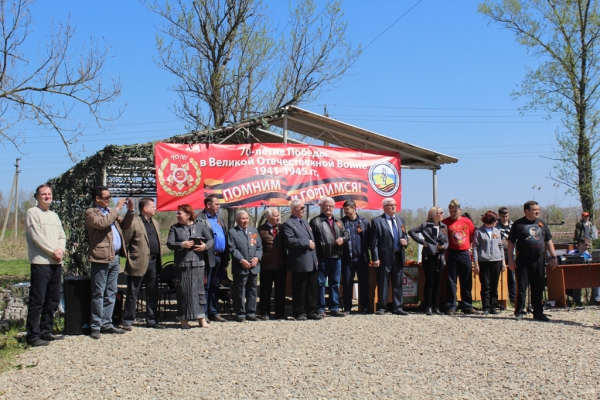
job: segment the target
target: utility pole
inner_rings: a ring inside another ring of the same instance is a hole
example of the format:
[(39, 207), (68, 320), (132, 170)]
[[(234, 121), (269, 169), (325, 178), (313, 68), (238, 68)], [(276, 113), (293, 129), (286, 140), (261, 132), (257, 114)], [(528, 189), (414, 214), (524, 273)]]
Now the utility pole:
[(3, 225), (2, 232), (0, 236), (0, 241), (2, 241), (4, 237), (9, 217), (11, 206), (13, 202), (13, 194), (15, 198), (14, 205), (15, 210), (14, 225), (14, 237), (17, 238), (17, 223), (18, 219), (17, 215), (18, 211), (18, 177), (20, 172), (21, 172), (19, 168), (20, 158), (17, 158), (15, 164), (16, 169), (10, 194)]

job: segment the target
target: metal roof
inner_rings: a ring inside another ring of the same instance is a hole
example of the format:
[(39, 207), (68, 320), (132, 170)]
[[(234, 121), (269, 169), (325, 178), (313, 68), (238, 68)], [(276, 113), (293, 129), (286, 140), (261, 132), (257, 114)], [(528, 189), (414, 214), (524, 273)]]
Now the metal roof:
[[(402, 166), (417, 169), (438, 169), (444, 164), (456, 163), (459, 159), (417, 146), (349, 124), (293, 106), (288, 106), (284, 113), (274, 118), (265, 118), (270, 124), (284, 129), (284, 119), (287, 119), (287, 129), (313, 139), (312, 141), (306, 140), (300, 143), (310, 144), (316, 140), (323, 141), (335, 146), (362, 149), (396, 151), (400, 153)], [(272, 133), (280, 138), (282, 136)]]

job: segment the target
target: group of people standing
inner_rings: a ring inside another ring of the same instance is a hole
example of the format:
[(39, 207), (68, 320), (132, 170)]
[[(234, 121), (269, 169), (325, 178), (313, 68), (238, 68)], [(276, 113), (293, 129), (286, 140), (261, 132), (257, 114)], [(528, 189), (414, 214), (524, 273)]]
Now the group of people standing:
[[(301, 199), (293, 199), (290, 204), (291, 217), (281, 224), (278, 208), (265, 209), (266, 222), (257, 228), (251, 227), (249, 215), (243, 209), (236, 213), (236, 225), (231, 230), (219, 215), (219, 199), (213, 195), (205, 198), (203, 211), (197, 215), (189, 205), (183, 204), (177, 207), (177, 223), (170, 227), (166, 246), (173, 251), (177, 302), (177, 317), (183, 329), (190, 329), (190, 321), (197, 320), (200, 327), (208, 327), (210, 322), (227, 322), (218, 313), (218, 303), (221, 280), (231, 257), (233, 307), (238, 322), (285, 318), (285, 300), (287, 272), (291, 272), (293, 317), (298, 321), (323, 319), (327, 308), (331, 316), (344, 317), (351, 311), (355, 274), (358, 278), (359, 312), (407, 315), (403, 308), (403, 288), (405, 253), (410, 237), (422, 246), (422, 257), (425, 280), (424, 304), (427, 315), (441, 314), (439, 296), (442, 277), (447, 270), (446, 313), (453, 316), (457, 311), (456, 284), (460, 281), (463, 314), (478, 314), (472, 305), (472, 266), (479, 275), (482, 285), (483, 313), (497, 314), (498, 300), (497, 287), (500, 273), (507, 267), (517, 275), (517, 289), (509, 275), (509, 292), (516, 298), (515, 317), (523, 319), (525, 292), (530, 283), (535, 320), (547, 321), (542, 305), (545, 266), (543, 254), (546, 249), (551, 254), (550, 267), (556, 267), (556, 258), (550, 232), (539, 216), (540, 207), (532, 200), (524, 204), (525, 216), (511, 224), (506, 207), (497, 213), (488, 210), (482, 217), (482, 226), (476, 230), (472, 221), (462, 215), (459, 200), (452, 200), (448, 207), (450, 216), (445, 218), (442, 208), (432, 207), (425, 222), (407, 232), (404, 219), (396, 215), (396, 199), (388, 198), (382, 202), (383, 213), (369, 222), (358, 214), (353, 199), (343, 203), (344, 218), (338, 219), (333, 215), (335, 201), (326, 196), (320, 200), (321, 213), (307, 223), (304, 219), (306, 207)], [(102, 334), (121, 334), (131, 330), (135, 317), (137, 299), (143, 282), (146, 287), (146, 324), (149, 328), (164, 329), (157, 319), (158, 285), (162, 257), (158, 223), (153, 217), (157, 211), (153, 199), (143, 198), (138, 202), (139, 213), (136, 217), (131, 199), (122, 198), (110, 209), (111, 194), (107, 187), (99, 186), (92, 190), (93, 205), (84, 213), (89, 239), (88, 257), (91, 263), (91, 337), (98, 340)], [(64, 337), (52, 334), (53, 315), (58, 305), (66, 237), (58, 216), (49, 209), (52, 199), (52, 190), (47, 184), (36, 188), (37, 207), (27, 210), (26, 228), (31, 268), (31, 286), (26, 338), (31, 345), (39, 346)], [(122, 328), (113, 326), (112, 320), (117, 290), (117, 278), (120, 270), (119, 255), (126, 258), (127, 289)], [(377, 300), (373, 310), (369, 300), (369, 268), (376, 268)], [(259, 275), (261, 284), (259, 309), (257, 283)], [(274, 287), (274, 316), (271, 312), (271, 299)], [(128, 207), (125, 216), (119, 215), (122, 207)], [(515, 246), (517, 258), (512, 257)]]

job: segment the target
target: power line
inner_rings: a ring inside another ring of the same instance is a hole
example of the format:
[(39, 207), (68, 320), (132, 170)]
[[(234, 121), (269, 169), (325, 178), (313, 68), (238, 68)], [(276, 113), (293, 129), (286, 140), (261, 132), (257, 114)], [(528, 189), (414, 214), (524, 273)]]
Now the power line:
[(380, 37), (384, 34), (391, 28), (399, 21), (417, 6), (422, 0), (419, 0), (409, 9), (402, 15), (397, 19), (383, 31), (378, 35), (362, 49), (363, 51), (367, 48)]

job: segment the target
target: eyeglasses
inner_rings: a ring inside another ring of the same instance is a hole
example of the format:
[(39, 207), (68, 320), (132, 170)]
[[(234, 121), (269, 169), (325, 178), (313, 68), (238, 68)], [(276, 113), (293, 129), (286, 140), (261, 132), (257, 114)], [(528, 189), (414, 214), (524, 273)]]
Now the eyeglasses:
[(113, 197), (110, 195), (106, 197), (99, 197), (103, 200), (109, 200)]
[(176, 214), (179, 215), (184, 214), (188, 215), (189, 214), (183, 211), (177, 211)]
[(304, 206), (297, 209), (301, 210), (305, 210), (306, 207)]

